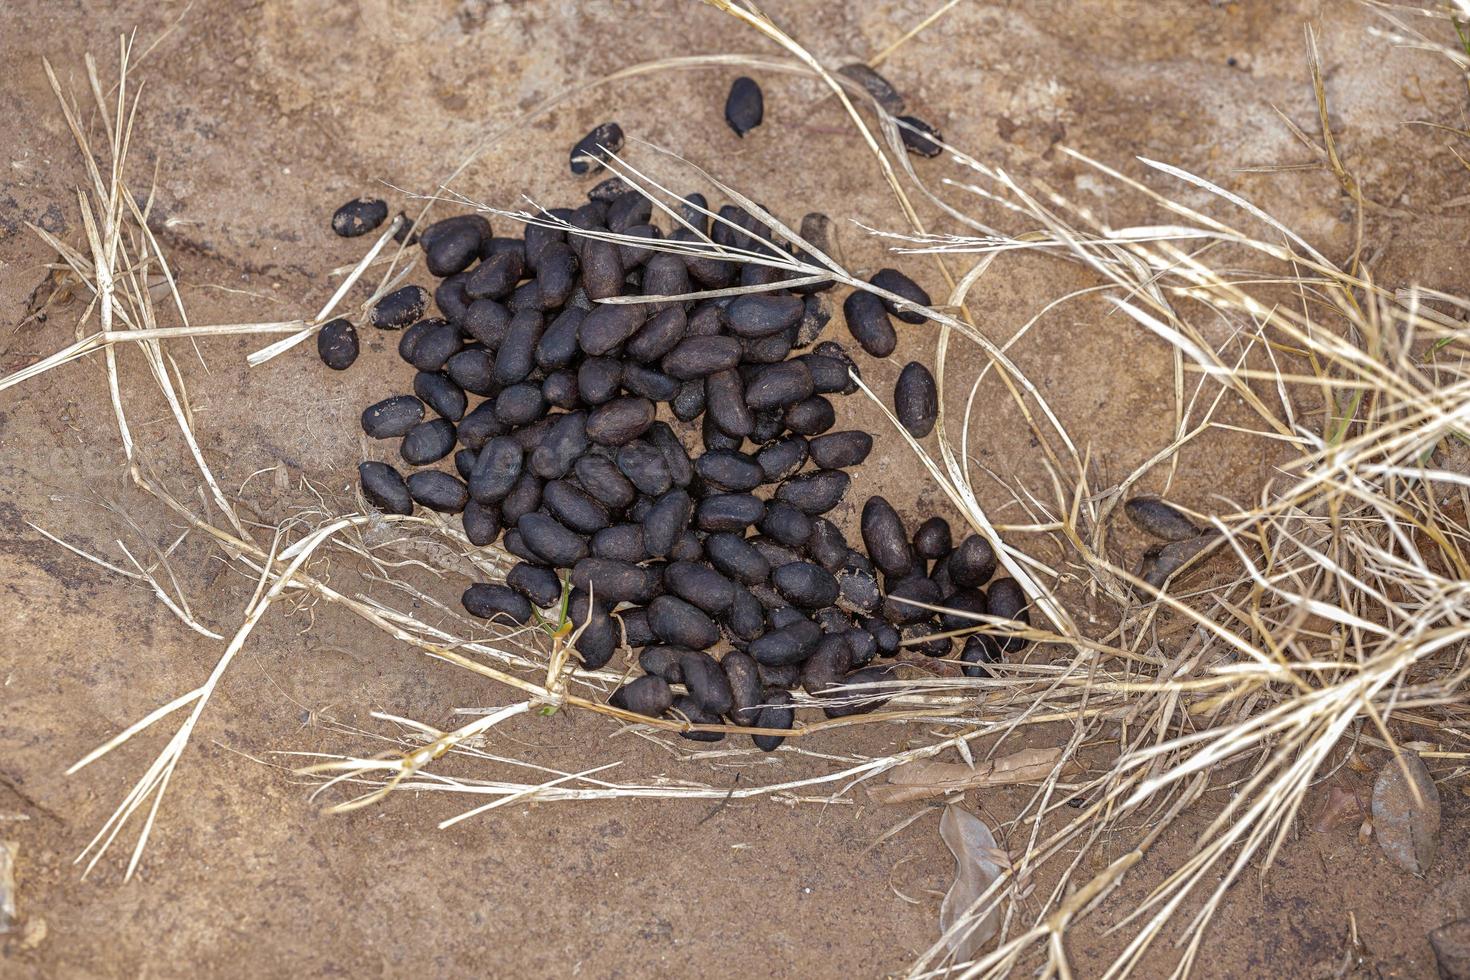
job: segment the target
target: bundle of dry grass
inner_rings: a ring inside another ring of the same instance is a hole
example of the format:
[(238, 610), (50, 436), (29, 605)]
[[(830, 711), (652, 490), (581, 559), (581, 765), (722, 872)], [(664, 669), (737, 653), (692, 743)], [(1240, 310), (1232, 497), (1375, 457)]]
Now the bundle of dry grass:
[[(1167, 934), (1185, 947), (1178, 970), (1187, 973), (1222, 894), (1252, 863), (1268, 868), (1315, 777), (1361, 744), (1402, 751), (1394, 734), (1408, 725), (1444, 746), (1422, 754), (1465, 771), (1470, 591), (1470, 476), (1460, 447), (1470, 442), (1470, 376), (1457, 349), (1462, 321), (1426, 308), (1425, 300), (1470, 310), (1464, 299), (1381, 288), (1360, 266), (1341, 268), (1275, 219), (1214, 184), (1161, 163), (1143, 163), (1217, 199), (1222, 219), (1185, 206), (1096, 161), (1077, 159), (1154, 203), (1160, 224), (1112, 229), (1050, 187), (1029, 187), (949, 146), (945, 150), (973, 176), (955, 188), (1005, 208), (1015, 230), (989, 229), (923, 185), (907, 164), (895, 120), (875, 104), (858, 112), (860, 89), (825, 68), (759, 12), (718, 1), (717, 5), (783, 46), (793, 59), (692, 58), (635, 67), (617, 75), (736, 62), (813, 75), (828, 85), (868, 146), (909, 227), (893, 237), (902, 251), (931, 256), (952, 292), (928, 313), (940, 331), (935, 373), (941, 382), (953, 344), (972, 343), (990, 359), (962, 409), (945, 406), (932, 453), (894, 424), (931, 477), (1029, 595), (1046, 625), (1026, 631), (1034, 651), (985, 679), (939, 676), (919, 668), (880, 691), (894, 697), (881, 711), (799, 726), (780, 755), (820, 769), (737, 786), (611, 780), (609, 762), (554, 771), (490, 753), (482, 736), (527, 711), (590, 710), (654, 738), (698, 726), (631, 715), (603, 703), (620, 672), (576, 670), (569, 644), (576, 622), (488, 636), (444, 608), (440, 626), (404, 611), (406, 598), (435, 602), (399, 571), (403, 545), (427, 541), (494, 576), (506, 556), (474, 548), (437, 517), (386, 518), (363, 507), (336, 514), (325, 504), (278, 528), (244, 522), (198, 450), (189, 403), (165, 342), (228, 333), (287, 333), (250, 360), (259, 364), (312, 335), (384, 253), (388, 269), (370, 301), (403, 281), (415, 258), (382, 235), (315, 318), (280, 323), (192, 326), (141, 204), (123, 182), (135, 102), (127, 103), (130, 45), (122, 44), (115, 99), (87, 64), (104, 146), (55, 85), (92, 182), (78, 197), (89, 245), (82, 253), (40, 230), (75, 279), (91, 290), (101, 329), (0, 382), (1, 390), (98, 349), (104, 355), (117, 427), (134, 482), (258, 583), (229, 639), (201, 625), (168, 568), (168, 548), (130, 569), (86, 554), (84, 558), (148, 585), (181, 621), (223, 648), (216, 669), (202, 685), (160, 707), (72, 766), (75, 771), (185, 708), (186, 718), (82, 856), (91, 868), (135, 816), (141, 820), (127, 872), (137, 867), (174, 768), (217, 684), (262, 617), (280, 599), (308, 597), (339, 607), (435, 659), (495, 681), (508, 699), (450, 733), (384, 714), (385, 732), (354, 733), (386, 751), (310, 760), (336, 811), (368, 805), (401, 788), (464, 795), (473, 806), (446, 824), (514, 802), (626, 798), (839, 798), (892, 769), (955, 750), (964, 760), (1004, 755), (1009, 734), (1046, 725), (1059, 750), (1025, 760), (1036, 792), (1009, 826), (1010, 865), (914, 968), (915, 975), (1001, 976), (1023, 963), (1044, 959), (1046, 975), (1069, 975), (1064, 938), (1233, 763), (1236, 782), (1192, 856), (1125, 919), (1133, 937), (1109, 974), (1127, 974), (1156, 939)], [(1012, 252), (1025, 250), (1084, 265), (1120, 310), (1175, 350), (1175, 438), (1116, 486), (1096, 487), (1087, 454), (1007, 352), (1038, 329), (1039, 315), (1002, 347), (972, 325), (966, 294)], [(1163, 594), (1115, 563), (1108, 537), (1120, 504), (1146, 475), (1175, 465), (1181, 448), (1239, 428), (1215, 420), (1223, 404), (1244, 405), (1259, 421), (1248, 433), (1283, 464), (1255, 501), (1196, 518), (1216, 533)], [(1014, 490), (1030, 522), (1004, 526), (982, 508), (969, 446), (971, 413), (981, 386), (1000, 384), (1015, 401), (1051, 466), (1051, 486)], [(145, 358), (196, 465), (200, 495), (170, 490), (129, 432), (128, 403), (115, 364), (124, 343)], [(871, 724), (911, 724), (919, 747), (884, 757), (820, 756), (802, 747), (817, 731)], [(811, 257), (783, 264), (792, 272), (874, 290), (732, 188), (702, 176)], [(1059, 569), (1016, 542), (1042, 539), (1080, 570), (1107, 626), (1087, 631), (1068, 610)], [(969, 964), (954, 963), (948, 939), (1003, 909), (998, 945)], [(317, 569), (328, 554), (368, 569), (379, 592), (357, 596), (335, 588)], [(929, 236), (909, 199), (922, 193), (974, 235)], [(623, 159), (609, 164), (678, 222), (673, 195)], [(1110, 763), (1077, 773), (1082, 746), (1109, 746)], [(723, 258), (771, 263), (769, 256), (733, 254), (707, 240), (663, 247), (718, 251)], [(1119, 856), (1089, 879), (1086, 858), (1104, 842)], [(156, 310), (148, 282), (162, 275), (173, 312)], [(1320, 151), (1348, 181), (1325, 127)], [(1207, 341), (1221, 321), (1234, 328), (1228, 346)], [(463, 762), (451, 776), (434, 764), (449, 754)], [(547, 221), (544, 213), (500, 211), (523, 221)], [(973, 629), (1003, 630), (981, 616)]]

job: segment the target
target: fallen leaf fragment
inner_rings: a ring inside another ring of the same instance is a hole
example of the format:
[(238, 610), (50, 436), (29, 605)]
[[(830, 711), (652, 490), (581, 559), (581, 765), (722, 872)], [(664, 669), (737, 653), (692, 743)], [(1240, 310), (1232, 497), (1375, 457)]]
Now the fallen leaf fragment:
[(1413, 874), (1424, 874), (1434, 862), (1438, 849), (1440, 825), (1440, 800), (1433, 778), (1417, 755), (1404, 753), (1382, 765), (1374, 786), (1372, 804), (1372, 820), (1380, 847), (1394, 864)]
[(867, 793), (874, 802), (885, 804), (904, 803), (956, 793), (983, 786), (1033, 782), (1045, 779), (1055, 767), (1062, 754), (1061, 748), (1024, 749), (1003, 757), (982, 762), (973, 767), (962, 763), (947, 763), (923, 760), (897, 767), (889, 772), (887, 784), (870, 787)]
[(957, 965), (972, 960), (998, 930), (1000, 909), (996, 904), (982, 917), (973, 919), (974, 905), (1000, 875), (1002, 855), (988, 826), (978, 818), (959, 806), (950, 804), (940, 819), (940, 836), (956, 859), (956, 876), (941, 905), (939, 926)]
[(1434, 951), (1441, 976), (1450, 980), (1470, 980), (1470, 918), (1464, 918), (1444, 925), (1429, 932), (1428, 939)]

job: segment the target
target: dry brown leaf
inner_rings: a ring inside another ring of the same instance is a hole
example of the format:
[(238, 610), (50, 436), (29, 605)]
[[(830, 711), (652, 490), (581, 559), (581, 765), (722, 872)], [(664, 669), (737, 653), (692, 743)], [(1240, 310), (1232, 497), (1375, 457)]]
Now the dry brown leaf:
[(1440, 822), (1440, 804), (1438, 792), (1431, 775), (1417, 755), (1405, 753), (1384, 764), (1375, 782), (1372, 803), (1373, 824), (1380, 846), (1392, 862), (1410, 873), (1424, 874), (1433, 863), (1438, 849)]
[(1003, 867), (997, 862), (1000, 854), (992, 833), (984, 822), (959, 806), (952, 804), (946, 807), (940, 822), (941, 837), (956, 859), (956, 878), (941, 904), (940, 927), (957, 965), (972, 960), (999, 928), (999, 905), (995, 906), (983, 917), (954, 928), (965, 919), (981, 895), (985, 893), (1000, 874)]
[(1350, 821), (1360, 822), (1363, 816), (1362, 806), (1356, 794), (1339, 786), (1333, 786), (1322, 810), (1312, 822), (1312, 830), (1325, 834)]
[(875, 802), (885, 804), (903, 803), (956, 793), (981, 786), (1033, 782), (1045, 779), (1054, 768), (1062, 753), (1060, 748), (1022, 750), (1000, 758), (980, 763), (973, 767), (962, 763), (947, 763), (923, 760), (898, 767), (890, 771), (887, 784), (870, 787), (867, 794)]

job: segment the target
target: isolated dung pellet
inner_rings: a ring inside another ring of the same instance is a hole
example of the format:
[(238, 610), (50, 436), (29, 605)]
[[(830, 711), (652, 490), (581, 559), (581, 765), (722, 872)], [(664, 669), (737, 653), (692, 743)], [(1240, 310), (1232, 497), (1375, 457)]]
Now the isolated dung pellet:
[(725, 119), (732, 130), (741, 137), (761, 124), (764, 110), (762, 90), (758, 84), (749, 77), (741, 76), (732, 83), (725, 105)]
[(387, 204), (383, 200), (367, 197), (361, 197), (342, 204), (334, 213), (330, 223), (334, 233), (342, 237), (356, 237), (375, 230), (386, 220), (388, 212)]
[(894, 388), (894, 412), (905, 429), (916, 438), (924, 438), (934, 429), (938, 415), (938, 392), (934, 377), (925, 366), (917, 362), (910, 362), (902, 370)]
[(574, 145), (570, 152), (570, 170), (575, 175), (581, 175), (603, 169), (603, 163), (610, 155), (620, 152), (624, 144), (624, 136), (621, 128), (616, 122), (608, 121), (596, 126)]

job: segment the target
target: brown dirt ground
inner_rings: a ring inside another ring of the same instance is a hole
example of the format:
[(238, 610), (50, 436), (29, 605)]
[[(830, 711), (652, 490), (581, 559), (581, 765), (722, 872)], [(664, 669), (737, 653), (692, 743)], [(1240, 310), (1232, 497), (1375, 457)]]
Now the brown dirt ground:
[[(459, 801), (406, 795), (350, 816), (324, 817), (290, 776), (244, 756), (352, 746), (318, 721), (370, 727), (372, 709), (438, 723), (504, 696), (324, 609), (269, 616), (222, 687), (175, 778), (138, 880), (125, 886), (113, 860), (84, 882), (70, 862), (162, 744), (156, 734), (76, 778), (61, 775), (67, 764), (158, 704), (200, 683), (219, 653), (144, 593), (53, 547), (27, 521), (114, 556), (116, 539), (170, 541), (178, 529), (126, 484), (98, 362), (76, 364), (0, 398), (0, 623), (0, 836), (19, 844), (19, 904), (32, 941), (5, 939), (0, 972), (8, 976), (328, 975), (833, 976), (899, 973), (932, 940), (949, 858), (927, 817), (876, 849), (867, 845), (910, 811), (852, 805), (609, 803), (521, 806), (437, 832)], [(81, 241), (72, 188), (84, 179), (40, 67), (45, 54), (79, 94), (86, 50), (110, 64), (116, 34), (136, 27), (144, 46), (179, 21), (137, 71), (148, 85), (136, 136), (139, 182), (155, 161), (173, 258), (196, 322), (283, 318), (314, 310), (332, 289), (324, 270), (354, 260), (361, 247), (326, 233), (332, 206), (379, 183), (427, 191), (484, 132), (558, 89), (638, 61), (688, 52), (771, 51), (713, 10), (691, 2), (559, 5), (493, 0), (259, 0), (251, 4), (23, 1), (0, 5), (4, 168), (0, 178), (0, 370), (9, 371), (70, 341), (81, 306), (74, 300), (17, 329), (52, 257), (23, 222)], [(1363, 235), (1379, 279), (1466, 293), (1464, 178), (1443, 133), (1403, 125), (1416, 119), (1463, 126), (1466, 88), (1443, 61), (1370, 37), (1371, 14), (1351, 3), (1276, 0), (1236, 3), (1037, 0), (1029, 4), (965, 2), (883, 68), (952, 141), (980, 157), (1084, 197), (1112, 223), (1149, 218), (1149, 211), (1054, 151), (1059, 141), (1141, 176), (1135, 155), (1167, 160), (1249, 196), (1337, 258), (1351, 251), (1354, 216), (1338, 184), (1321, 170), (1247, 174), (1242, 167), (1310, 162), (1272, 109), (1315, 131), (1302, 27), (1319, 23), (1334, 121), (1345, 155), (1375, 202)], [(819, 209), (880, 228), (900, 219), (852, 131), (809, 82), (767, 79), (767, 123), (739, 142), (718, 115), (731, 70), (654, 75), (588, 93), (494, 148), (457, 186), (489, 202), (574, 201), (583, 190), (563, 173), (565, 148), (594, 122), (615, 115), (628, 131), (704, 164), (783, 215)], [(1470, 799), (1450, 792), (1442, 862), (1426, 883), (1395, 871), (1348, 827), (1326, 835), (1302, 828), (1267, 878), (1248, 875), (1229, 893), (1201, 961), (1201, 976), (1331, 975), (1355, 915), (1368, 974), (1431, 976), (1424, 930), (1470, 904), (1470, 887), (1447, 880), (1470, 847)], [(215, 471), (272, 521), (303, 502), (295, 478), (345, 493), (361, 453), (354, 422), (359, 407), (405, 381), (387, 337), (371, 337), (355, 371), (328, 378), (306, 346), (254, 372), (242, 360), (259, 342), (201, 342), (205, 363), (177, 352)], [(1102, 482), (1127, 472), (1167, 437), (1169, 362), (1162, 345), (1091, 303), (1056, 310), (1018, 357), (1095, 457)], [(561, 715), (512, 725), (499, 746), (540, 763), (626, 758), (628, 772), (729, 783), (749, 760), (691, 764), (594, 719)], [(879, 51), (932, 8), (931, 0), (887, 0), (872, 4), (770, 3), (770, 12), (832, 65)], [(1001, 340), (1062, 291), (1091, 283), (1075, 266), (1031, 258), (1007, 261), (972, 296), (985, 330)], [(1271, 469), (1255, 450), (1221, 440), (1186, 454), (1175, 496), (1207, 509), (1211, 493), (1249, 497)], [(1043, 470), (1001, 394), (983, 406), (976, 454), (1001, 475), (1037, 486)], [(252, 584), (193, 544), (177, 560), (204, 619), (229, 630)], [(850, 497), (885, 491), (911, 514), (945, 511), (896, 438), (886, 436)], [(1141, 871), (1070, 942), (1077, 976), (1094, 975), (1120, 940), (1099, 935), (1159, 878)], [(886, 752), (906, 735), (882, 728), (830, 739), (825, 751)], [(140, 442), (168, 445), (172, 423), (159, 407), (135, 411)], [(858, 271), (877, 268), (883, 251), (851, 226), (843, 244)], [(851, 398), (840, 408), (845, 426), (882, 430), (873, 408)], [(1156, 849), (1163, 864), (1190, 853), (1190, 822)], [(1002, 792), (976, 802), (1001, 820), (1019, 798)], [(928, 357), (932, 341), (911, 330), (899, 356)], [(897, 375), (897, 361), (864, 366), (880, 391)], [(150, 389), (137, 360), (124, 355), (124, 380)], [(958, 385), (979, 361), (951, 362)], [(1163, 954), (1148, 961), (1146, 976), (1168, 972)], [(925, 174), (964, 176), (935, 161)]]

